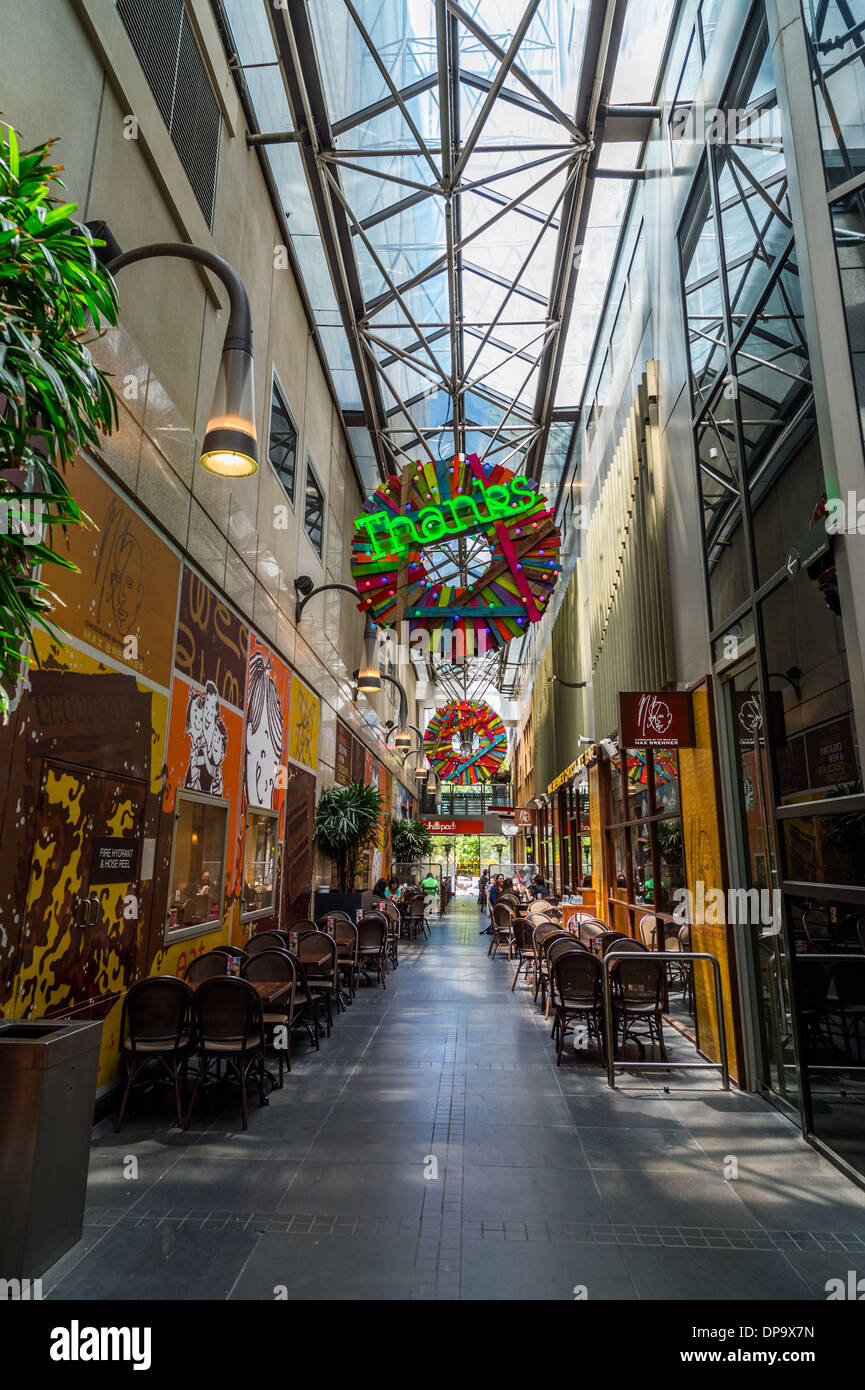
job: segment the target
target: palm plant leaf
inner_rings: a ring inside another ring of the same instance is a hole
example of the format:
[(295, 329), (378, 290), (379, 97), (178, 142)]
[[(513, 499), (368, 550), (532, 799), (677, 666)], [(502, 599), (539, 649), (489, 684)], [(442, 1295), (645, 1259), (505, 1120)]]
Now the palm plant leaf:
[[(14, 128), (0, 126), (0, 714), (9, 712), (9, 690), (17, 678), (36, 625), (58, 639), (61, 635), (47, 618), (60, 602), (37, 573), (46, 566), (77, 568), (54, 548), (54, 528), (88, 523), (63, 476), (82, 447), (95, 447), (117, 422), (117, 402), (106, 375), (94, 365), (84, 337), (118, 321), (114, 281), (96, 260), (93, 239), (87, 229), (73, 220), (76, 205), (61, 198), (60, 166), (49, 162), (52, 142), (21, 152)], [(43, 508), (39, 538), (17, 523), (23, 505), (35, 502)]]

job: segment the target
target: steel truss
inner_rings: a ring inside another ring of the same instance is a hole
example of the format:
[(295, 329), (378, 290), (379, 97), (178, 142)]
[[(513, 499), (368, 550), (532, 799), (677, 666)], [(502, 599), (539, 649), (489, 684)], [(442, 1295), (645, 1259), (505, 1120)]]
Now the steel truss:
[[(627, 0), (591, 0), (573, 106), (566, 110), (526, 70), (539, 43), (555, 52), (555, 7), (546, 0), (526, 0), (512, 34), (490, 34), (459, 0), (429, 0), (435, 11), (434, 37), (407, 36), (378, 50), (356, 0), (342, 1), (381, 95), (349, 114), (329, 111), (321, 55), (323, 35), (315, 30), (309, 0), (261, 0), (266, 9), (328, 266), (359, 385), (364, 418), (383, 480), (415, 460), (472, 452), (541, 480), (599, 152), (610, 110), (607, 106)], [(445, 234), (426, 264), (409, 266), (400, 246), (401, 218), (431, 200), (439, 207)], [(501, 680), (507, 661), (502, 651), (455, 666), (433, 660), (436, 677), (453, 697), (465, 698), (478, 682)], [(515, 269), (484, 263), (476, 249), (514, 214), (534, 229)], [(437, 564), (469, 584), (483, 553), (482, 541), (462, 542)], [(405, 143), (364, 144), (362, 128), (390, 112), (406, 137)], [(425, 94), (438, 100), (438, 140), (425, 135), (415, 114)], [(399, 88), (391, 75), (414, 44), (419, 77)], [(516, 112), (533, 137), (500, 139), (495, 132)], [(366, 186), (357, 177), (379, 181), (379, 194), (360, 210), (350, 189)], [(485, 152), (500, 156), (474, 177), (472, 158)], [(373, 295), (364, 294), (364, 273), (379, 277), (383, 288)], [(393, 241), (376, 247), (376, 230), (393, 222)], [(553, 266), (544, 294), (538, 291), (539, 266)], [(468, 288), (486, 313), (467, 313)], [(433, 293), (446, 284), (447, 314)], [(548, 138), (536, 139), (538, 120), (549, 127)], [(489, 286), (489, 302), (477, 295), (478, 284)]]

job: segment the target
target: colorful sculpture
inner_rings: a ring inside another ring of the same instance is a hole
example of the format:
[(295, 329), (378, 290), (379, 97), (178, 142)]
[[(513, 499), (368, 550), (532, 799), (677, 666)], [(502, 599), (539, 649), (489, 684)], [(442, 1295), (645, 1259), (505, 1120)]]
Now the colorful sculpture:
[(432, 769), (443, 780), (459, 785), (471, 785), (490, 781), (503, 764), (507, 746), (506, 732), (503, 721), (486, 702), (452, 701), (436, 711), (424, 734), (424, 751)]
[[(483, 465), (475, 454), (446, 461), (412, 464), (380, 486), (367, 503), (366, 513), (356, 521), (351, 567), (362, 610), (369, 611), (377, 625), (389, 629), (407, 621), (409, 636), (419, 630), (429, 634), (431, 651), (459, 659), (499, 648), (542, 617), (559, 574), (560, 533), (534, 482), (500, 465)], [(492, 558), (484, 573), (466, 587), (436, 582), (424, 564), (424, 551), (483, 533)]]

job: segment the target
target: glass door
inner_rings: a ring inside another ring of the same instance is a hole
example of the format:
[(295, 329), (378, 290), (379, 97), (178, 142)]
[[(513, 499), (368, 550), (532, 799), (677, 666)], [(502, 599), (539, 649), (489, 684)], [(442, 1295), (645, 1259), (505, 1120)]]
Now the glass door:
[[(755, 664), (750, 664), (733, 677), (725, 686), (727, 720), (733, 759), (736, 823), (741, 881), (739, 887), (771, 893), (780, 888), (777, 847), (774, 835), (768, 761), (767, 731)], [(784, 933), (773, 923), (755, 922), (742, 926), (755, 979), (759, 1033), (758, 1082), (788, 1103), (798, 1108), (798, 1092), (789, 983), (789, 968)]]

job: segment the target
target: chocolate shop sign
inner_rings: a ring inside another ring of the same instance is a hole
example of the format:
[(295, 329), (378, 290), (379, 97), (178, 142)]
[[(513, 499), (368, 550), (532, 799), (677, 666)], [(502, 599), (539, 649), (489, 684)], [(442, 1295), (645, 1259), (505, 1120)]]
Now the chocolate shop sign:
[(660, 692), (643, 692), (619, 692), (619, 746), (624, 749), (654, 746), (666, 748), (692, 747), (694, 743), (690, 694), (683, 692), (672, 691)]

